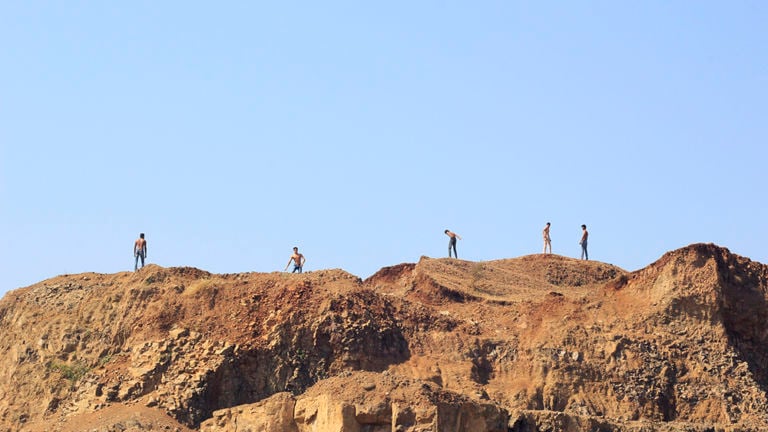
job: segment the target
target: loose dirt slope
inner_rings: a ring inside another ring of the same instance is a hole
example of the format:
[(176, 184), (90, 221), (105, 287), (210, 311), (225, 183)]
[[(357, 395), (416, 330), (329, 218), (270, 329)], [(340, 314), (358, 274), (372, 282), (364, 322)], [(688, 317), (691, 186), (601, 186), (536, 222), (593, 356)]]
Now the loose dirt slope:
[(768, 330), (768, 267), (713, 245), (696, 244), (670, 253), (633, 274), (606, 263), (580, 261), (550, 254), (484, 262), (423, 258), (417, 263), (386, 267), (365, 281), (338, 269), (297, 275), (248, 273), (217, 276), (197, 269), (149, 267), (135, 273), (60, 276), (7, 294), (0, 302), (0, 430), (19, 431), (133, 430), (278, 431), (566, 431), (768, 430)]

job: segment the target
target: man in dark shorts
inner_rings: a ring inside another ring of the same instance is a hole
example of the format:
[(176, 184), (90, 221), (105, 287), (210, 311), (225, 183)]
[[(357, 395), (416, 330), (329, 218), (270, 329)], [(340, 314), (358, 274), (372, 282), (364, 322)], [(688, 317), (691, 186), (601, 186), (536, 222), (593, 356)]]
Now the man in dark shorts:
[(448, 246), (449, 258), (451, 257), (451, 249), (453, 249), (453, 254), (455, 258), (458, 258), (456, 250), (456, 247), (457, 239), (461, 240), (461, 238), (458, 234), (454, 233), (447, 229), (443, 232), (450, 237)]
[(294, 262), (294, 268), (292, 272), (293, 273), (297, 272), (302, 274), (303, 265), (305, 261), (305, 257), (298, 252), (298, 247), (293, 247), (293, 253), (288, 262), (285, 269), (286, 272), (291, 262)]

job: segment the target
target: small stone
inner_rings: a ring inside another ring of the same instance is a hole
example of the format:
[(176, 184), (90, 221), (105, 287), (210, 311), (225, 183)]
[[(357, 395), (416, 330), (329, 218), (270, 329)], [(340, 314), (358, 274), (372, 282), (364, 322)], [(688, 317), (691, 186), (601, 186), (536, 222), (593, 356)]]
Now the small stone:
[(234, 350), (235, 349), (235, 345), (228, 345), (216, 351), (216, 354), (222, 356), (227, 356), (231, 354)]
[(183, 328), (175, 328), (169, 331), (169, 336), (173, 339), (178, 339), (182, 337), (186, 337), (189, 336), (189, 329)]

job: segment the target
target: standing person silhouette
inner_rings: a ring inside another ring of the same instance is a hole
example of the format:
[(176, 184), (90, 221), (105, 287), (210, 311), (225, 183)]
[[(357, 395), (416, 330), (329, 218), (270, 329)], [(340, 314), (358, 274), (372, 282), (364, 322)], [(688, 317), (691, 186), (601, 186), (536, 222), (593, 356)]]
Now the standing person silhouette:
[(303, 269), (303, 265), (306, 260), (302, 253), (298, 253), (298, 247), (293, 247), (293, 253), (289, 259), (288, 263), (285, 268), (286, 272), (291, 262), (294, 262), (294, 268), (292, 272), (293, 273), (297, 272), (302, 274)]
[(547, 250), (548, 248), (551, 255), (552, 251), (551, 246), (550, 229), (551, 223), (547, 222), (545, 227), (543, 230), (543, 236), (544, 246), (543, 253), (547, 254)]
[(450, 230), (447, 229), (443, 232), (450, 237), (448, 246), (449, 258), (451, 257), (451, 249), (453, 249), (453, 254), (455, 258), (459, 258), (456, 251), (456, 247), (457, 239), (461, 240), (461, 237), (457, 234), (450, 231)]
[(133, 251), (135, 258), (135, 264), (134, 271), (137, 271), (138, 267), (138, 262), (141, 258), (141, 267), (143, 268), (145, 264), (145, 259), (147, 255), (147, 242), (145, 239), (145, 234), (140, 232), (139, 238), (135, 241)]
[(582, 224), (581, 227), (583, 231), (581, 239), (579, 243), (581, 246), (581, 259), (588, 260), (588, 254), (587, 250), (588, 238), (589, 233), (588, 233), (586, 225)]

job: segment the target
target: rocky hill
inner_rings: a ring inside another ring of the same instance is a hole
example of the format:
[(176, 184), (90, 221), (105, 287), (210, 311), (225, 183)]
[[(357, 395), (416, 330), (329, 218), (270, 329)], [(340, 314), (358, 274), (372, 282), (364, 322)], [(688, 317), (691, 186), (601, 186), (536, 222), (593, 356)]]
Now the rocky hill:
[(0, 302), (0, 431), (165, 431), (386, 432), (447, 431), (768, 431), (768, 267), (711, 244), (697, 244), (668, 253), (646, 268), (630, 273), (609, 264), (546, 254), (486, 262), (423, 258), (417, 263), (385, 267), (366, 281), (340, 270), (325, 270), (302, 274), (270, 273), (211, 274), (197, 269), (149, 266), (135, 273), (65, 275), (10, 292)]

